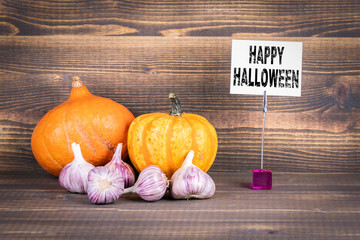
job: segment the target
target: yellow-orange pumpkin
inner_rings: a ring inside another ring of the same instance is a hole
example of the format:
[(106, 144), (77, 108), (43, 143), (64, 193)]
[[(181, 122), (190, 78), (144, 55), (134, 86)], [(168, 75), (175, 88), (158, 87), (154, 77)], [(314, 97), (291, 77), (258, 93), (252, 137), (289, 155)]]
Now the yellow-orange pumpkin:
[(54, 175), (58, 176), (63, 167), (74, 159), (74, 157), (71, 147), (71, 143), (75, 142), (80, 144), (83, 156), (89, 162), (96, 166), (105, 164), (110, 161), (117, 145), (121, 142), (124, 144), (122, 155), (123, 160), (127, 155), (126, 145), (128, 129), (134, 117), (132, 113), (124, 106), (110, 99), (92, 95), (78, 77), (74, 77), (72, 85), (72, 89), (68, 100), (46, 113), (36, 126), (32, 135), (31, 144), (32, 150), (35, 157), (38, 162), (45, 170)]
[(128, 134), (128, 150), (130, 159), (135, 168), (140, 172), (146, 167), (150, 165), (158, 165), (169, 179), (175, 171), (180, 168), (186, 156), (190, 150), (194, 150), (195, 154), (193, 163), (206, 172), (210, 168), (214, 161), (217, 151), (218, 144), (216, 130), (205, 118), (197, 114), (183, 113), (181, 110), (180, 103), (175, 94), (170, 94), (169, 97), (172, 101), (172, 110), (170, 114), (166, 113), (151, 113), (139, 116), (131, 123)]

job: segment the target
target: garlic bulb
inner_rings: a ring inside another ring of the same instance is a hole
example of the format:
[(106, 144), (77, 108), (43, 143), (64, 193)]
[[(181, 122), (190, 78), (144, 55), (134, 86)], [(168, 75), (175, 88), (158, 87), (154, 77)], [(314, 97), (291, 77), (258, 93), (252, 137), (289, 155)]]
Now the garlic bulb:
[(115, 173), (111, 171), (107, 168), (103, 166), (98, 167), (94, 168), (89, 172), (88, 177), (88, 192), (87, 192), (89, 200), (93, 203), (98, 204), (107, 203), (111, 203), (118, 199), (124, 190), (124, 182), (121, 175)]
[(159, 167), (154, 165), (151, 165), (142, 170), (136, 182), (132, 187), (125, 189), (124, 193), (132, 192), (136, 193), (143, 199), (147, 201), (156, 201), (162, 198), (165, 194), (169, 184), (169, 182), (166, 176)]
[(124, 162), (121, 158), (122, 147), (122, 143), (119, 143), (118, 145), (111, 161), (104, 166), (108, 168), (108, 169), (122, 176), (124, 183), (125, 188), (130, 187), (135, 184), (135, 174), (133, 168), (128, 164)]
[(191, 150), (186, 157), (183, 163), (181, 168), (179, 169), (172, 175), (170, 183), (170, 190), (171, 194), (174, 199), (185, 199), (196, 198), (200, 199), (209, 198), (215, 193), (215, 184), (211, 177), (206, 173), (192, 163), (195, 151)]
[(70, 163), (65, 166), (60, 173), (59, 178), (59, 182), (61, 186), (65, 188), (71, 192), (82, 193), (87, 193), (87, 179), (89, 171), (95, 167), (86, 161), (83, 157), (81, 152), (80, 145), (75, 142), (71, 144), (72, 150), (74, 154), (74, 160)]

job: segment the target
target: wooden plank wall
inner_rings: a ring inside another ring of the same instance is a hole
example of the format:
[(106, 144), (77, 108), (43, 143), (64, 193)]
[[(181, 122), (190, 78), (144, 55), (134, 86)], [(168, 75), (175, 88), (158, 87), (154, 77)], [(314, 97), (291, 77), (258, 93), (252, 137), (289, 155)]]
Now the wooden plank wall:
[(217, 0), (211, 1), (163, 0), (93, 1), (48, 1), (2, 0), (0, 7), (0, 172), (43, 171), (37, 164), (31, 152), (30, 139), (34, 126), (46, 112), (67, 99), (70, 90), (71, 80), (74, 75), (79, 75), (93, 94), (110, 98), (125, 105), (136, 116), (150, 112), (169, 111), (168, 92), (174, 92), (179, 96), (185, 111), (203, 115), (216, 127), (219, 139), (218, 155), (210, 171), (248, 171), (259, 166), (262, 127), (261, 96), (229, 95), (231, 39), (242, 39), (292, 41), (303, 41), (303, 81), (301, 97), (270, 97), (265, 138), (265, 166), (277, 171), (326, 172), (360, 172), (360, 113), (360, 2), (356, 0), (325, 0), (231, 1)]

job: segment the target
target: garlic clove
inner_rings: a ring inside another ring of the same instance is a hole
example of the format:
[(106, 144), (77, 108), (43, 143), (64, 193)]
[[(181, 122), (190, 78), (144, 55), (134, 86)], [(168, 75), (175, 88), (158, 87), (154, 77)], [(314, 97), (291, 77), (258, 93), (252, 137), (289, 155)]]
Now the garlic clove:
[(215, 184), (212, 178), (206, 173), (192, 163), (195, 151), (191, 150), (186, 157), (183, 163), (181, 168), (176, 171), (172, 176), (170, 182), (170, 190), (171, 196), (175, 199), (187, 199), (194, 198), (203, 199), (212, 197), (215, 192)]
[(124, 182), (121, 175), (115, 173), (111, 171), (107, 168), (103, 166), (98, 167), (94, 168), (89, 172), (88, 177), (88, 190), (87, 194), (89, 199), (92, 203), (97, 204), (111, 203), (117, 200), (124, 191)]
[(88, 184), (87, 178), (89, 171), (95, 167), (86, 161), (83, 157), (81, 151), (80, 145), (75, 142), (71, 144), (72, 150), (74, 154), (74, 160), (70, 163), (65, 166), (60, 173), (59, 177), (59, 181), (60, 185), (66, 189), (71, 192), (82, 193), (87, 193), (87, 182)]
[(166, 176), (159, 167), (154, 165), (151, 165), (142, 170), (136, 182), (132, 187), (125, 189), (124, 193), (131, 192), (137, 193), (141, 198), (147, 201), (156, 201), (161, 199), (165, 194), (169, 185), (169, 182)]
[(104, 166), (106, 167), (112, 171), (122, 176), (124, 183), (125, 188), (130, 187), (135, 184), (135, 173), (132, 167), (121, 159), (122, 148), (123, 144), (119, 143), (113, 156), (112, 160)]

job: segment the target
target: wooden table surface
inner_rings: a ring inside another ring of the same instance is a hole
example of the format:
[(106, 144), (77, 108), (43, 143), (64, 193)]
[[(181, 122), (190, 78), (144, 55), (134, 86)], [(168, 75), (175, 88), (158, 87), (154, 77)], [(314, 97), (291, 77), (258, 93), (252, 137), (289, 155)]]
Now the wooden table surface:
[(134, 239), (317, 239), (360, 239), (360, 175), (348, 173), (319, 174), (313, 173), (273, 173), (273, 190), (253, 190), (249, 188), (252, 180), (250, 173), (224, 173), (216, 172), (210, 173), (216, 184), (217, 190), (213, 198), (205, 200), (173, 200), (168, 196), (156, 202), (145, 202), (135, 195), (123, 195), (116, 203), (105, 205), (94, 205), (89, 202), (86, 195), (70, 193), (60, 187), (56, 178), (47, 174), (31, 174), (21, 173), (0, 175), (0, 239), (7, 239)]

